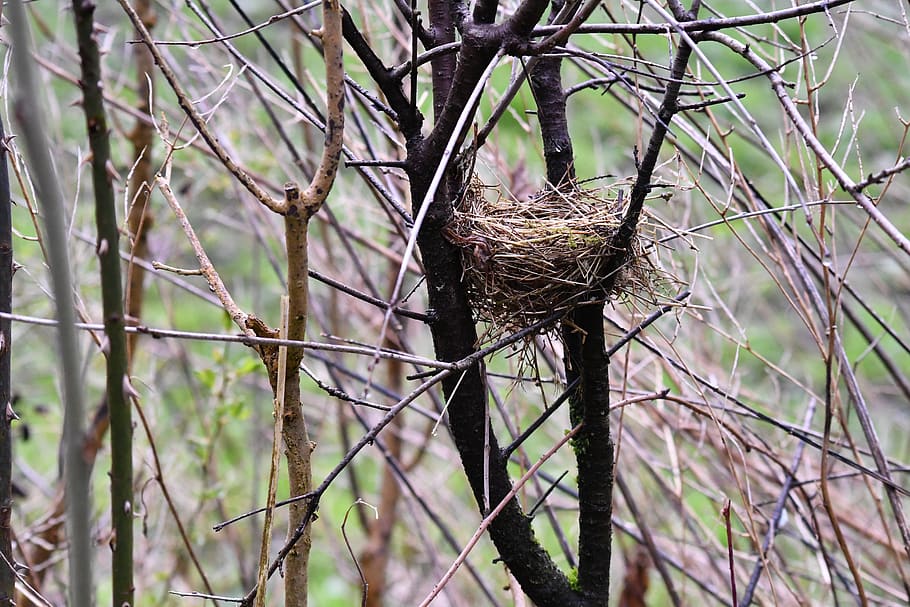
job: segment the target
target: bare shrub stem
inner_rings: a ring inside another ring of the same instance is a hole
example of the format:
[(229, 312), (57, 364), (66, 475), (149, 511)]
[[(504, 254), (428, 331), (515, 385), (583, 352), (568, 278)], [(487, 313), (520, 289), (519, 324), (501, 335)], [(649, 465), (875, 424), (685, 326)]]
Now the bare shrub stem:
[(123, 284), (119, 254), (120, 236), (113, 185), (114, 172), (101, 84), (102, 80), (99, 50), (94, 30), (94, 3), (89, 0), (74, 0), (73, 4), (81, 62), (81, 82), (84, 95), (83, 104), (91, 150), (97, 236), (96, 252), (100, 261), (105, 340), (102, 350), (106, 356), (107, 374), (106, 394), (110, 421), (111, 449), (111, 511), (113, 531), (112, 552), (113, 605), (132, 605), (134, 600), (133, 559), (133, 530), (134, 516), (132, 446), (132, 406), (129, 398), (134, 394), (129, 377), (123, 301)]
[(48, 264), (50, 268), (58, 322), (57, 349), (62, 380), (64, 410), (63, 455), (67, 502), (67, 515), (69, 578), (68, 591), (69, 603), (75, 607), (89, 607), (92, 603), (92, 580), (91, 503), (89, 493), (90, 467), (83, 457), (82, 447), (84, 416), (81, 357), (75, 327), (75, 312), (73, 308), (73, 286), (66, 243), (65, 213), (61, 189), (52, 161), (45, 130), (46, 118), (41, 107), (42, 98), (35, 80), (35, 66), (31, 56), (31, 39), (28, 22), (22, 2), (13, 2), (8, 7), (8, 16), (12, 26), (10, 30), (14, 50), (12, 64), (19, 91), (13, 102), (14, 116), (23, 136), (31, 173), (43, 213)]

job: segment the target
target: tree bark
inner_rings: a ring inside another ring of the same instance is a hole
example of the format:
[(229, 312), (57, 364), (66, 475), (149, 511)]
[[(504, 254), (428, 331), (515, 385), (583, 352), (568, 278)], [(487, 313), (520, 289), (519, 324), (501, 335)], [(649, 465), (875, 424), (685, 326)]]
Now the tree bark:
[[(461, 252), (440, 233), (451, 219), (453, 211), (452, 193), (462, 185), (456, 169), (449, 167), (446, 178), (434, 197), (418, 238), (418, 243), (426, 273), (429, 304), (435, 315), (431, 330), (437, 357), (445, 362), (458, 360), (476, 351), (477, 334), (462, 278)], [(409, 146), (408, 167), (412, 200), (423, 200), (427, 194), (433, 170), (437, 167), (447, 142), (474, 86), (506, 38), (527, 36), (546, 8), (546, 2), (524, 2), (512, 18), (499, 30), (479, 29), (463, 35), (456, 68), (449, 81), (448, 72), (436, 73), (434, 65), (434, 105), (437, 109), (437, 120), (432, 133), (425, 140)], [(449, 426), (475, 499), (483, 511), (486, 496), (490, 505), (497, 505), (511, 489), (505, 458), (487, 421), (486, 383), (481, 364), (475, 364), (460, 375), (443, 380), (443, 390), (448, 402)], [(581, 607), (584, 602), (538, 542), (527, 518), (514, 497), (490, 526), (490, 534), (501, 557), (528, 596), (539, 606)], [(452, 3), (438, 1), (430, 4), (431, 19), (455, 22)]]
[(83, 104), (92, 156), (92, 171), (97, 231), (96, 251), (100, 261), (103, 311), (106, 343), (106, 391), (110, 420), (111, 450), (111, 507), (113, 531), (112, 548), (112, 604), (117, 607), (134, 604), (133, 563), (133, 526), (132, 407), (131, 398), (133, 394), (127, 368), (127, 346), (123, 302), (123, 286), (119, 252), (119, 225), (113, 188), (113, 166), (103, 98), (100, 53), (94, 33), (94, 3), (87, 0), (74, 0), (73, 4), (81, 64), (81, 83), (84, 95)]
[[(11, 375), (11, 356), (12, 346), (11, 319), (0, 317), (0, 405), (5, 408), (0, 419), (0, 551), (7, 563), (13, 563), (11, 543), (12, 482), (12, 446), (11, 423), (13, 419)], [(8, 313), (12, 312), (12, 281), (14, 272), (11, 215), (11, 203), (4, 128), (0, 120), (0, 312)], [(12, 568), (0, 562), (0, 605), (13, 604), (15, 577)]]

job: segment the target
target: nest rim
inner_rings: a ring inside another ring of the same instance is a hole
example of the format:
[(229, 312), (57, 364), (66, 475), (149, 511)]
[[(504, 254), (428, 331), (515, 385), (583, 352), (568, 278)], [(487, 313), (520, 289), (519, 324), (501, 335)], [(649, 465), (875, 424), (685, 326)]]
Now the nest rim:
[[(488, 337), (493, 338), (549, 320), (555, 322), (579, 306), (598, 304), (644, 291), (653, 295), (650, 287), (654, 266), (647, 254), (649, 223), (645, 214), (641, 217), (628, 248), (618, 250), (614, 243), (626, 210), (622, 187), (630, 184), (628, 180), (596, 188), (582, 187), (575, 182), (559, 188), (540, 191), (527, 200), (519, 201), (504, 193), (501, 187), (485, 185), (474, 175), (456, 209), (445, 234), (462, 252), (462, 276), (475, 319), (488, 325)], [(551, 323), (544, 323), (536, 333), (549, 331)]]

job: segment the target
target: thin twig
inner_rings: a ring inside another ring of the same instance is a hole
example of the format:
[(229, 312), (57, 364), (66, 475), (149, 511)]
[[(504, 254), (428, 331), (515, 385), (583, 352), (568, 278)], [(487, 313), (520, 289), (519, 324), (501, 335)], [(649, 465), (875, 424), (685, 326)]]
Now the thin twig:
[[(702, 19), (704, 20), (680, 21), (678, 25), (669, 23), (606, 23), (582, 25), (576, 30), (576, 34), (615, 34), (638, 35), (653, 34), (664, 35), (670, 30), (679, 27), (682, 31), (695, 33), (740, 28), (749, 26), (773, 23), (817, 13), (827, 12), (834, 8), (853, 2), (855, 0), (820, 0), (788, 8), (735, 17)], [(560, 26), (539, 26), (534, 29), (534, 36), (552, 35), (559, 31)]]
[[(263, 526), (261, 537), (257, 581), (256, 607), (263, 607), (265, 603), (267, 575), (269, 560), (269, 549), (271, 545), (271, 536), (280, 463), (281, 441), (285, 411), (285, 385), (287, 373), (287, 346), (279, 346), (278, 353), (278, 374), (275, 392), (273, 415), (273, 441), (269, 469), (269, 477)], [(279, 337), (286, 340), (288, 336), (288, 296), (282, 296), (281, 301), (281, 321), (279, 327)]]
[[(300, 340), (283, 339), (250, 335), (231, 335), (152, 328), (144, 325), (124, 327), (127, 333), (147, 335), (157, 339), (169, 338), (230, 343), (237, 343), (250, 346), (283, 346), (355, 354), (367, 356), (377, 356), (376, 350), (371, 347), (359, 347)], [(381, 350), (377, 357), (400, 360), (410, 364), (457, 371), (473, 364), (475, 358), (452, 362), (438, 361), (403, 352)], [(19, 322), (36, 325), (54, 327), (58, 324), (56, 320), (9, 313), (0, 313), (0, 318), (7, 318)], [(96, 323), (75, 323), (75, 328), (87, 331), (103, 331), (103, 325)], [(509, 345), (510, 341), (504, 340), (502, 347)]]
[[(798, 442), (792, 463), (775, 504), (774, 510), (769, 522), (768, 530), (761, 546), (760, 551), (748, 583), (737, 607), (748, 607), (751, 603), (762, 572), (768, 559), (768, 552), (772, 545), (779, 530), (781, 520), (791, 489), (797, 486), (796, 479), (796, 473), (800, 465), (804, 448), (804, 444)], [(815, 403), (814, 398), (804, 416), (804, 427), (808, 427), (815, 411)]]
[(443, 576), (436, 584), (431, 592), (420, 602), (420, 607), (427, 607), (438, 595), (447, 584), (492, 523), (504, 508), (512, 501), (519, 491), (544, 463), (552, 457), (555, 453), (578, 433), (582, 426), (578, 425), (565, 434), (558, 442), (547, 450), (534, 465), (529, 468), (514, 484), (512, 490), (507, 493), (498, 504), (482, 521), (461, 552)]
[(717, 42), (734, 50), (760, 69), (765, 70), (772, 87), (781, 105), (805, 142), (817, 156), (819, 162), (830, 171), (845, 192), (851, 195), (854, 200), (903, 252), (910, 256), (910, 239), (900, 231), (876, 205), (875, 201), (865, 194), (824, 147), (800, 113), (787, 90), (783, 78), (766, 62), (747, 46), (724, 34), (710, 32), (705, 34), (706, 39)]
[(254, 333), (247, 327), (246, 322), (248, 315), (239, 308), (210, 260), (180, 204), (173, 192), (168, 181), (162, 174), (156, 175), (155, 184), (162, 193), (175, 215), (191, 246), (199, 264), (199, 269), (225, 310), (237, 326), (248, 336), (253, 337)]
[(117, 0), (130, 19), (143, 41), (151, 53), (156, 63), (174, 92), (179, 104), (196, 129), (227, 170), (263, 205), (277, 213), (284, 213), (282, 201), (275, 199), (262, 189), (230, 156), (208, 127), (206, 122), (195, 107), (180, 83), (176, 75), (158, 49), (148, 30), (139, 16), (127, 0)]
[(320, 5), (322, 0), (313, 0), (303, 5), (279, 14), (273, 15), (267, 20), (259, 24), (236, 33), (217, 37), (199, 40), (170, 41), (158, 40), (153, 41), (156, 46), (189, 46), (195, 48), (201, 46), (230, 40), (241, 37), (268, 27), (283, 20), (310, 10)]
[(736, 577), (735, 573), (733, 551), (733, 543), (731, 517), (731, 503), (729, 499), (726, 499), (722, 508), (721, 514), (724, 520), (726, 533), (726, 540), (728, 552), (728, 561), (730, 585), (731, 597), (731, 605), (737, 605)]
[(218, 598), (214, 596), (214, 590), (199, 559), (193, 542), (180, 515), (180, 510), (165, 480), (164, 472), (159, 455), (157, 443), (153, 432), (140, 401), (136, 395), (131, 395), (131, 399), (147, 438), (151, 453), (155, 474), (154, 478), (160, 489), (173, 519), (177, 527), (182, 543), (195, 569), (208, 593), (213, 596), (212, 600), (214, 605), (218, 606)]

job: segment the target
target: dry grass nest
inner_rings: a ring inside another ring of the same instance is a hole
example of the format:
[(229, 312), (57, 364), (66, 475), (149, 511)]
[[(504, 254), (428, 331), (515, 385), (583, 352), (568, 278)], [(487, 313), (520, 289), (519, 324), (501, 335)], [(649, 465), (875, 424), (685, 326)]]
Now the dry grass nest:
[[(625, 210), (620, 191), (625, 182), (595, 189), (551, 190), (540, 192), (527, 201), (512, 200), (497, 187), (483, 185), (475, 176), (466, 192), (447, 231), (449, 239), (463, 249), (463, 270), (470, 300), (478, 320), (489, 323), (489, 338), (495, 338), (557, 315), (562, 315), (581, 304), (627, 297), (654, 302), (656, 267), (644, 252), (653, 239), (653, 228), (644, 214), (629, 251), (619, 251), (612, 245)], [(618, 261), (620, 266), (613, 281), (608, 274)]]

